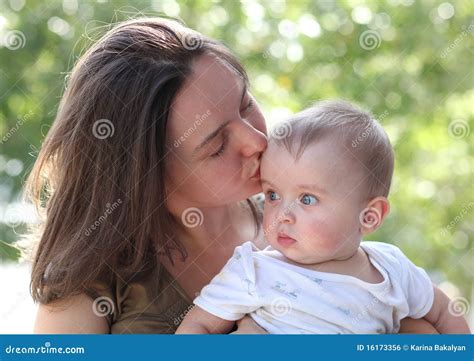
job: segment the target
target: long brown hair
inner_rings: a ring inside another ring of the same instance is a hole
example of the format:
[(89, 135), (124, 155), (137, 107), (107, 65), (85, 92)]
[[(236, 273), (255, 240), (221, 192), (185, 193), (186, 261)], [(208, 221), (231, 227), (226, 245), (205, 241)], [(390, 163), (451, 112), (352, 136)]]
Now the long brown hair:
[[(171, 251), (176, 250), (186, 257), (186, 249), (173, 235), (173, 218), (165, 207), (164, 172), (166, 126), (172, 100), (191, 71), (192, 61), (205, 52), (213, 53), (233, 68), (247, 82), (245, 70), (226, 47), (191, 30), (174, 21), (157, 18), (143, 18), (120, 23), (110, 30), (81, 57), (72, 71), (68, 86), (62, 98), (56, 118), (43, 144), (37, 160), (27, 181), (26, 193), (43, 215), (41, 226), (31, 235), (37, 243), (32, 272), (31, 293), (35, 301), (45, 303), (85, 291), (98, 279), (106, 275), (116, 275), (127, 281), (138, 274), (145, 275), (158, 265), (157, 252), (162, 251), (171, 258)], [(256, 208), (248, 201), (254, 216), (258, 220)]]

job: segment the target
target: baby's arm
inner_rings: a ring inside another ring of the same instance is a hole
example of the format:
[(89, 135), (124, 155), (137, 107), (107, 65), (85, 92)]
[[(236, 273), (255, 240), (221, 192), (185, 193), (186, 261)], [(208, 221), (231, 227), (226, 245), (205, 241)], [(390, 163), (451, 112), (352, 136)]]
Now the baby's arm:
[(442, 334), (470, 334), (470, 330), (466, 321), (461, 315), (457, 316), (449, 312), (449, 306), (450, 300), (447, 295), (434, 285), (434, 299), (432, 307), (428, 313), (423, 317), (428, 321)]
[(206, 311), (198, 306), (194, 306), (187, 314), (175, 333), (178, 334), (226, 334), (231, 331), (235, 321), (230, 321), (222, 319)]
[(429, 322), (423, 318), (417, 319), (406, 317), (400, 321), (400, 328), (399, 333), (402, 334), (439, 334), (439, 331)]

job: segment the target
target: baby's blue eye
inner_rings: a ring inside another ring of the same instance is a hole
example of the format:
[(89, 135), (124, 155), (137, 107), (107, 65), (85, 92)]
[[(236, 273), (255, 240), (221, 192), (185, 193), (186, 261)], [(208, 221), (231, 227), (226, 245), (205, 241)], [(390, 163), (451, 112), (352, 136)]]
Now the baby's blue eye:
[(318, 200), (315, 196), (307, 194), (306, 194), (301, 197), (301, 202), (306, 205), (313, 205), (317, 203), (318, 201)]
[(274, 201), (279, 199), (279, 197), (277, 193), (273, 191), (268, 191), (267, 193), (269, 200)]

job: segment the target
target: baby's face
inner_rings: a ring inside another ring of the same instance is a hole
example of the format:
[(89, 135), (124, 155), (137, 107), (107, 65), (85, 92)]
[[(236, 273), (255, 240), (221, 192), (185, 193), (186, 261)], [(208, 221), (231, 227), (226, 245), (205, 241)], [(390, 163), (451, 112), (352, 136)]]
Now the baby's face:
[(345, 150), (343, 146), (337, 146), (333, 138), (326, 138), (307, 147), (298, 162), (283, 146), (277, 146), (274, 142), (270, 142), (262, 158), (261, 167), (262, 188), (265, 194), (265, 204), (263, 224), (265, 233), (270, 245), (281, 252), (292, 261), (304, 264), (311, 264), (349, 257), (358, 249), (361, 237), (359, 215), (366, 205), (362, 196), (365, 176), (350, 155), (350, 150)]

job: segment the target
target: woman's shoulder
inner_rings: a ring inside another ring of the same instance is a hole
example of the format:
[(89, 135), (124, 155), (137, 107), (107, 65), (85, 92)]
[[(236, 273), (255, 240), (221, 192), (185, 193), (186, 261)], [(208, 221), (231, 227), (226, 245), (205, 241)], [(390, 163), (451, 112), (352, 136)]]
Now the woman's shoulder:
[(257, 207), (258, 211), (263, 214), (265, 198), (265, 196), (263, 192), (259, 193), (258, 193), (250, 197), (250, 198)]
[(93, 301), (85, 294), (81, 293), (64, 299), (57, 299), (47, 304), (40, 304), (38, 308), (34, 329), (34, 333), (41, 334), (80, 334), (84, 333), (91, 334), (96, 334), (109, 333), (110, 327), (105, 320), (95, 315), (91, 311), (93, 307)]
[(145, 277), (133, 277), (127, 280), (117, 274), (107, 283), (98, 280), (87, 292), (88, 296), (93, 300), (92, 311), (97, 315), (106, 319), (110, 327), (111, 333), (174, 333), (192, 304), (181, 288), (164, 267), (158, 267)]

